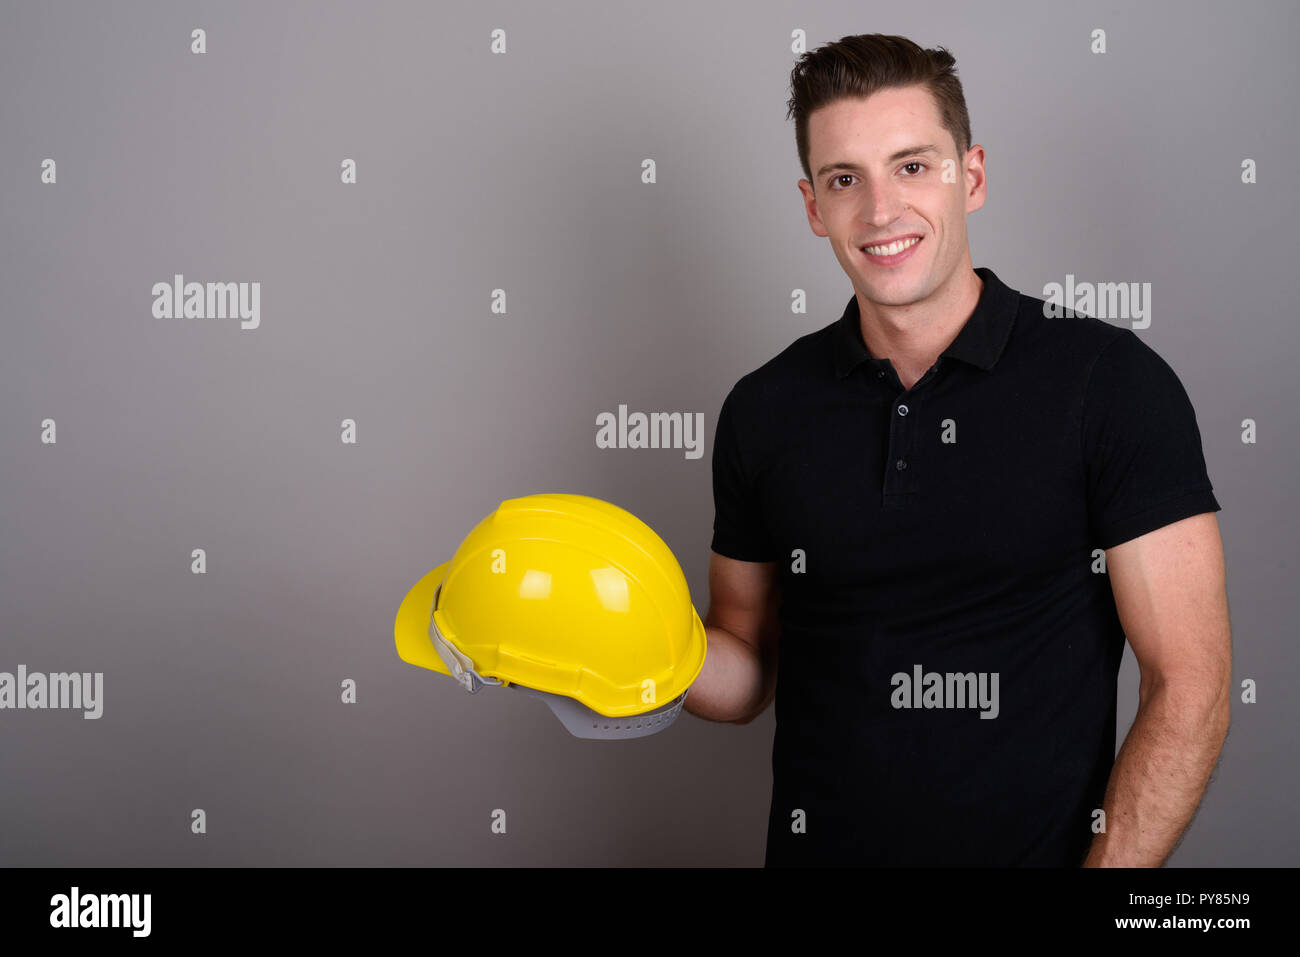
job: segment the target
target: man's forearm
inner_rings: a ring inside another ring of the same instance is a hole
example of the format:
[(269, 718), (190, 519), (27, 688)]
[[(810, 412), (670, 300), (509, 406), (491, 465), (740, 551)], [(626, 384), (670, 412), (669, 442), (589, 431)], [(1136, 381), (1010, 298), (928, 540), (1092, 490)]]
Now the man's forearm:
[(759, 652), (732, 634), (718, 627), (709, 625), (705, 627), (708, 645), (704, 665), (688, 693), (684, 706), (686, 711), (707, 720), (746, 724), (771, 701), (770, 687), (773, 683), (767, 674)]
[(1144, 699), (1113, 767), (1104, 799), (1106, 832), (1095, 835), (1083, 867), (1159, 867), (1177, 843), (1194, 814), (1219, 755), (1228, 729), (1229, 711), (1226, 686), (1221, 697), (1213, 701), (1199, 700), (1168, 683), (1158, 683)]

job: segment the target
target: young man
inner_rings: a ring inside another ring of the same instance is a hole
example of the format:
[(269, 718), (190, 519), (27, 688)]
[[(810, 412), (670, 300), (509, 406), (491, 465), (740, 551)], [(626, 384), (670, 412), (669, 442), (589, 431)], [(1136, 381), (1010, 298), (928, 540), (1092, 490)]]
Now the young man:
[[(895, 36), (848, 37), (803, 56), (792, 74), (791, 108), (805, 180), (799, 182), (812, 232), (826, 238), (855, 290), (840, 319), (798, 340), (733, 386), (718, 416), (713, 454), (715, 508), (707, 660), (685, 704), (698, 717), (745, 724), (777, 700), (767, 865), (1158, 866), (1172, 850), (1195, 811), (1225, 737), (1229, 719), (1230, 647), (1222, 548), (1195, 415), (1177, 375), (1131, 329), (1090, 318), (1048, 318), (1042, 301), (1007, 287), (989, 268), (972, 269), (965, 218), (985, 202), (985, 151), (970, 142), (969, 122), (952, 55)], [(1117, 675), (1126, 636), (1141, 667), (1140, 712), (1115, 757)]]

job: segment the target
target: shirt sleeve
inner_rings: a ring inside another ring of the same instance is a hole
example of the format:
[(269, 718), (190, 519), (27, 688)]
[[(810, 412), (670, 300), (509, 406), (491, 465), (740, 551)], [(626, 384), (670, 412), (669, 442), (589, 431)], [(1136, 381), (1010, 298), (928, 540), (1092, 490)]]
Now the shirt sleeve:
[(1220, 510), (1206, 469), (1196, 417), (1188, 395), (1171, 367), (1130, 329), (1124, 329), (1101, 351), (1092, 371), (1084, 399), (1083, 432), (1087, 501), (1091, 537), (1098, 547), (1106, 549), (1192, 515)]
[(712, 473), (715, 516), (711, 549), (718, 554), (741, 561), (764, 562), (775, 560), (761, 512), (760, 498), (751, 473), (746, 467), (736, 415), (736, 394), (734, 388), (724, 401), (717, 419), (712, 454)]

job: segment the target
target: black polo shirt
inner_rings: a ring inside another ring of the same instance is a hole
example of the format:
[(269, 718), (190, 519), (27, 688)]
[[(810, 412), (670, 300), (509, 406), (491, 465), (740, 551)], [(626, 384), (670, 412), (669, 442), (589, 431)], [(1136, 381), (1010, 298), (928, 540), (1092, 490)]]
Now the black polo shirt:
[(1131, 330), (1090, 317), (1047, 318), (1042, 300), (1018, 293), (980, 267), (984, 286), (977, 307), (936, 363), (906, 392), (888, 358), (872, 358), (862, 341), (856, 296), (838, 321), (800, 338), (733, 386), (718, 415), (712, 461), (716, 516), (711, 549), (736, 560), (777, 563), (783, 590), (767, 866), (814, 864), (1001, 866), (1076, 866), (1086, 854), (1115, 755), (1116, 682), (1124, 641), (1101, 551), (1192, 514), (1219, 510), (1205, 466), (1193, 407), (1172, 368)]

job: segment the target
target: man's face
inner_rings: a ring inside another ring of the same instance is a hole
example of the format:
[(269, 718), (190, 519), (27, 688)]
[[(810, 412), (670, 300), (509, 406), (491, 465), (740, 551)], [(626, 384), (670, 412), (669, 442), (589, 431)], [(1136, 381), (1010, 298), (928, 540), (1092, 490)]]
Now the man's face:
[[(828, 237), (835, 254), (859, 294), (880, 305), (903, 305), (924, 300), (953, 276), (959, 267), (970, 268), (965, 216), (984, 205), (984, 151), (978, 144), (959, 157), (952, 136), (941, 124), (937, 104), (924, 86), (880, 90), (866, 99), (843, 99), (814, 111), (808, 119), (809, 163), (815, 181), (799, 180), (811, 227), (816, 235)], [(921, 239), (910, 248), (890, 257), (872, 256), (863, 247), (892, 241), (901, 237)]]

